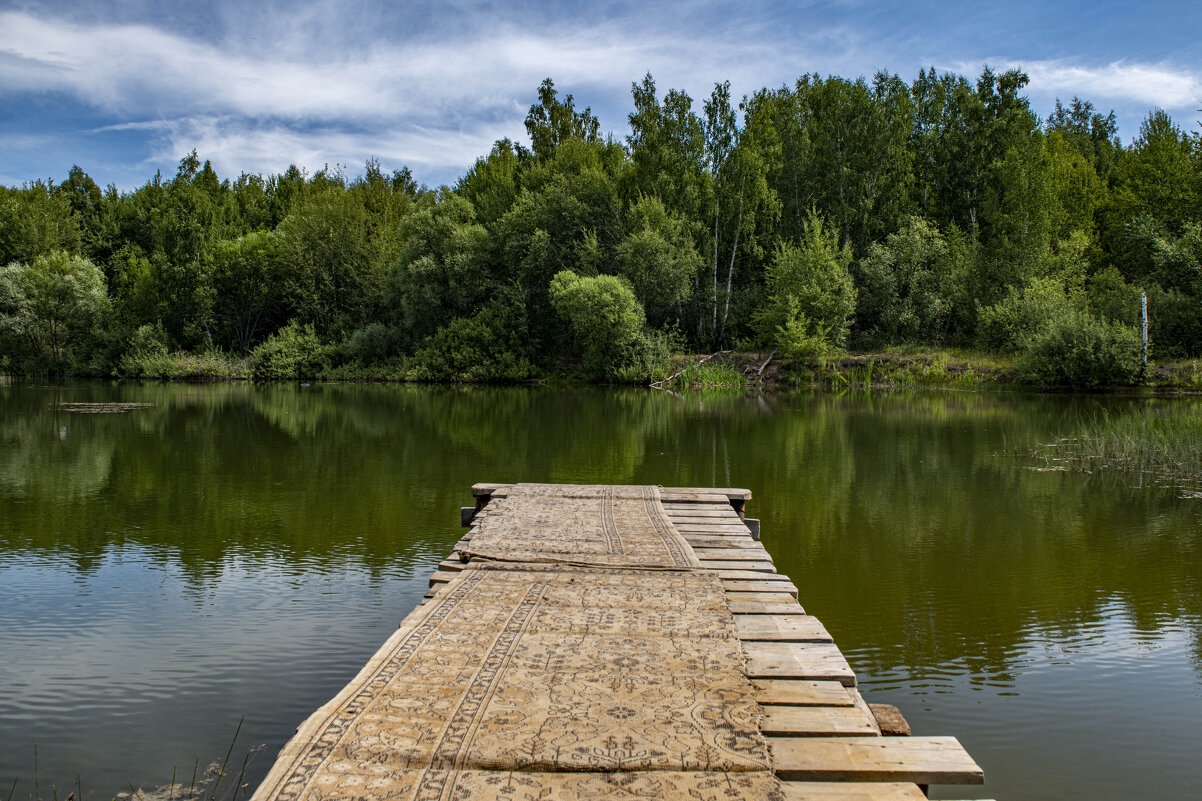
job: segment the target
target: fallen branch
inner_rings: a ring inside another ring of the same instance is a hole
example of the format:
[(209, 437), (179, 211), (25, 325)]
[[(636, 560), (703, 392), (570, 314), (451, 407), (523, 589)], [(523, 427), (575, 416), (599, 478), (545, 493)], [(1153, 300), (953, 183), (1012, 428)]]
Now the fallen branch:
[(770, 362), (775, 355), (777, 351), (775, 348), (768, 356), (766, 360), (762, 363), (756, 373), (757, 377), (761, 376), (763, 372)]
[(672, 375), (660, 381), (651, 383), (650, 387), (659, 389), (663, 389), (665, 385), (682, 375), (690, 367), (697, 367), (718, 356), (731, 353), (728, 349), (711, 354), (700, 359), (696, 364), (683, 368)]

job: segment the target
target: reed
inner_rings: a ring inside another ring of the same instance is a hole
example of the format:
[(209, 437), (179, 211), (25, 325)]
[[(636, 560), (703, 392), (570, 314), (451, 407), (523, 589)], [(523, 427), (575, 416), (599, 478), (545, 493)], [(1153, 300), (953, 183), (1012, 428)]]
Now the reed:
[(745, 391), (747, 387), (747, 377), (735, 368), (726, 364), (711, 362), (687, 366), (667, 384), (666, 388), (681, 390), (686, 389), (723, 389)]
[[(203, 773), (199, 769), (199, 757), (195, 760), (191, 783), (185, 792), (183, 783), (177, 784), (177, 766), (173, 766), (169, 784), (150, 788), (136, 786), (127, 781), (128, 792), (120, 792), (111, 797), (111, 801), (236, 801), (241, 790), (246, 789), (245, 780), (247, 770), (254, 756), (266, 746), (260, 745), (249, 748), (245, 752), (240, 772), (232, 788), (228, 787), (219, 794), (222, 778), (228, 775), (227, 769), (244, 721), (244, 717), (238, 724), (223, 760), (211, 762)], [(36, 743), (34, 749), (34, 768), (32, 793), (28, 795), (27, 801), (59, 801), (57, 788), (52, 785), (49, 799), (41, 795), (39, 749)], [(65, 801), (87, 801), (83, 793), (81, 776), (77, 773), (75, 777), (75, 791), (66, 796)], [(15, 796), (20, 782), (20, 776), (13, 780), (5, 801), (26, 801)]]
[(1103, 409), (1088, 418), (1082, 419), (1073, 433), (1046, 444), (1039, 444), (1033, 450), (1034, 456), (1084, 470), (1118, 470), (1155, 476), (1175, 482), (1202, 483), (1202, 416), (1188, 413), (1176, 414), (1160, 409), (1145, 407), (1133, 412), (1113, 413)]

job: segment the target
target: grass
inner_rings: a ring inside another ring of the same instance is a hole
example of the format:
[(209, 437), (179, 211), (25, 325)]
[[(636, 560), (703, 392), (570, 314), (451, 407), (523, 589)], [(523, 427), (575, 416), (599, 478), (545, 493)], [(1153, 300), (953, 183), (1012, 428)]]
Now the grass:
[(846, 354), (797, 366), (790, 376), (795, 383), (839, 389), (850, 388), (889, 388), (943, 386), (965, 387), (987, 384), (1000, 384), (1014, 382), (1014, 366), (1011, 361), (995, 355), (969, 351), (912, 347), (902, 348), (895, 347), (867, 354)]
[[(134, 787), (132, 783), (128, 784), (129, 792), (118, 793), (112, 797), (112, 801), (238, 801), (240, 791), (248, 789), (245, 781), (246, 771), (253, 756), (263, 749), (262, 745), (248, 749), (243, 759), (241, 769), (236, 781), (218, 797), (222, 779), (228, 775), (229, 763), (244, 721), (244, 715), (236, 729), (224, 759), (219, 763), (215, 761), (209, 764), (203, 773), (199, 770), (200, 762), (198, 757), (195, 763), (190, 784), (186, 791), (183, 784), (176, 785), (177, 766), (173, 766), (170, 784), (151, 788)], [(38, 746), (34, 744), (34, 757), (33, 793), (28, 797), (28, 801), (60, 801), (58, 789), (52, 785), (50, 797), (42, 797), (38, 756)], [(61, 801), (85, 801), (81, 778), (76, 774), (75, 789)], [(13, 801), (20, 780), (15, 777), (6, 801)]]
[(1031, 452), (1035, 457), (1085, 471), (1116, 470), (1155, 476), (1173, 483), (1196, 485), (1202, 483), (1202, 414), (1165, 414), (1158, 410), (1145, 408), (1139, 413), (1112, 414), (1104, 410), (1081, 422), (1075, 432), (1050, 443), (1037, 445)]
[(720, 389), (745, 391), (747, 387), (747, 376), (730, 365), (713, 362), (707, 362), (702, 364), (692, 364), (687, 366), (663, 386), (666, 388), (678, 390), (691, 389)]
[(1187, 390), (1202, 390), (1202, 361), (1193, 360), (1158, 363), (1152, 367), (1148, 380), (1149, 386)]
[(250, 378), (250, 371), (247, 359), (219, 352), (200, 352), (192, 353), (178, 351), (170, 353), (147, 354), (124, 358), (115, 373), (117, 377), (204, 381), (236, 380)]

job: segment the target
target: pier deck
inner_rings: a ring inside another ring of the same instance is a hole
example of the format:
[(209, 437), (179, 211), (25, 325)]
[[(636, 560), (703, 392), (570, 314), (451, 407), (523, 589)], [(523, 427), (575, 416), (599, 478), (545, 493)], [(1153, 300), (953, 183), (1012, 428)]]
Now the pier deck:
[(691, 798), (702, 799), (922, 799), (929, 784), (980, 784), (983, 772), (952, 737), (893, 736), (900, 716), (875, 713), (857, 690), (856, 676), (819, 620), (803, 611), (794, 582), (779, 573), (758, 538), (758, 522), (744, 518), (751, 492), (740, 489), (478, 484), (462, 517), (469, 530), (432, 577), (430, 592), (352, 683), (300, 727), (257, 792), (254, 801), (361, 799)]

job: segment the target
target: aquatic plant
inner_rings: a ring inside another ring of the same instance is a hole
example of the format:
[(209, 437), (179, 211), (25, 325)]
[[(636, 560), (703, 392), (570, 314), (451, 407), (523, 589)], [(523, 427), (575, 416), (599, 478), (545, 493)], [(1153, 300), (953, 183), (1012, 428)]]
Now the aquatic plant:
[(1156, 408), (1141, 407), (1138, 412), (1113, 414), (1104, 409), (1087, 419), (1083, 419), (1073, 433), (1049, 443), (1036, 445), (1032, 450), (1033, 455), (1048, 462), (1088, 471), (1101, 470), (1120, 470), (1159, 477), (1173, 482), (1194, 483), (1202, 482), (1202, 416), (1195, 414), (1172, 414)]

